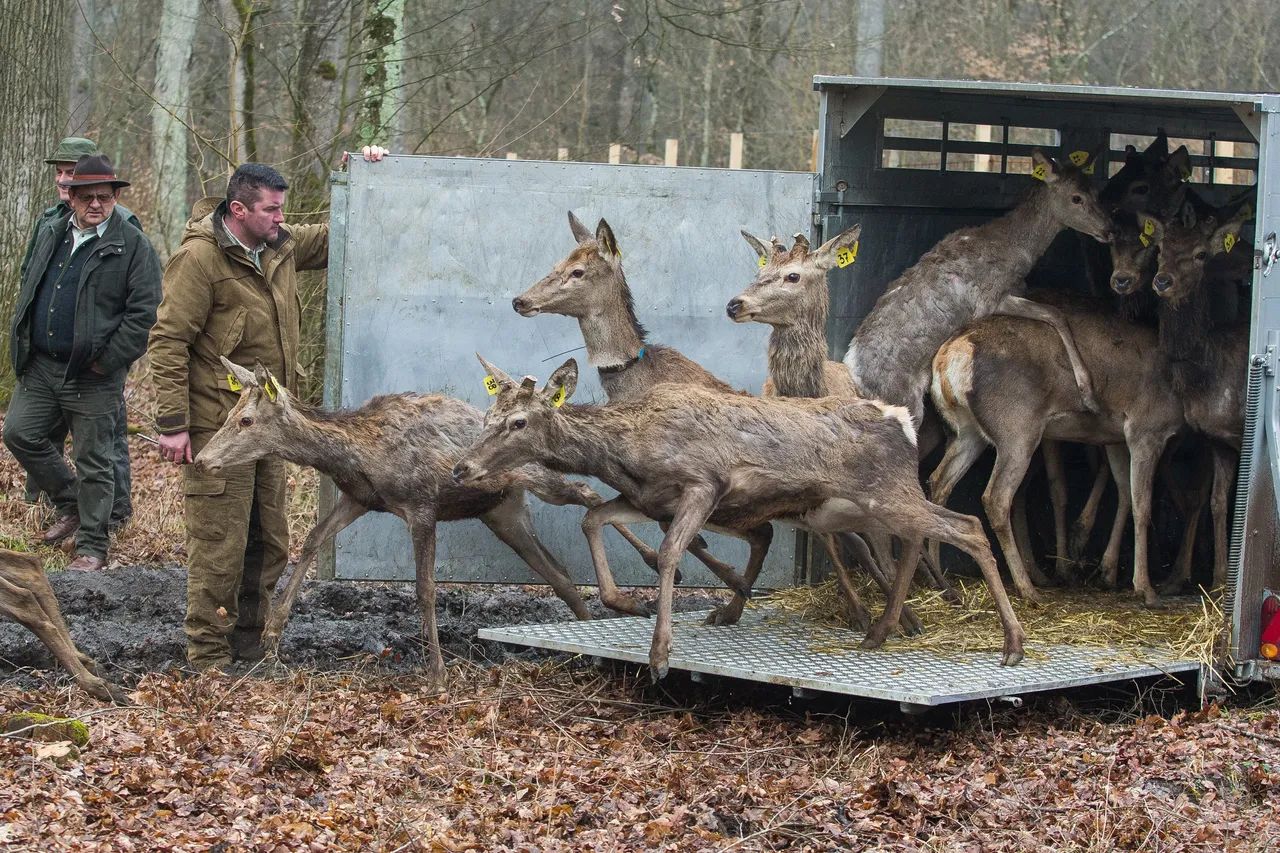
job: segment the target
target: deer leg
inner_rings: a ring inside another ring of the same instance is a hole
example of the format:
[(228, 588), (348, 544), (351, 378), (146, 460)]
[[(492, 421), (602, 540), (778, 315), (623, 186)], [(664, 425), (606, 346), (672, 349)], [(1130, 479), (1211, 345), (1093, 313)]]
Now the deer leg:
[(1085, 550), (1095, 524), (1101, 500), (1105, 492), (1106, 486), (1110, 479), (1108, 465), (1098, 465), (1090, 494), (1082, 511), (1072, 526), (1069, 542), (1069, 553), (1073, 561), (1078, 563)]
[(1092, 413), (1099, 414), (1102, 410), (1092, 388), (1090, 374), (1081, 357), (1064, 314), (1056, 308), (1010, 294), (1002, 299), (994, 313), (1027, 318), (1040, 321), (1050, 325), (1057, 331), (1066, 351), (1081, 398), (1082, 405)]
[(712, 486), (687, 488), (681, 497), (668, 530), (659, 551), (660, 581), (654, 637), (650, 652), (651, 677), (656, 682), (666, 677), (669, 669), (669, 658), (672, 639), (672, 609), (675, 571), (681, 557), (706, 523), (719, 498)]
[(591, 615), (568, 574), (538, 539), (529, 509), (522, 492), (513, 492), (500, 504), (481, 517), (481, 521), (493, 532), (496, 537), (514, 551), (531, 569), (545, 580), (579, 620), (589, 620)]
[(862, 603), (834, 534), (823, 534), (821, 537), (836, 571), (838, 583), (850, 608), (849, 621), (851, 627), (864, 632), (869, 630), (872, 622), (870, 614)]
[[(893, 587), (881, 616), (872, 625), (859, 647), (866, 649), (879, 648), (891, 632), (898, 627), (909, 592), (911, 580), (919, 561), (919, 556), (923, 546), (923, 539), (904, 539), (902, 553)], [(900, 525), (894, 525), (894, 529), (902, 531), (906, 535), (905, 529)]]
[(1235, 482), (1238, 464), (1238, 454), (1233, 450), (1215, 444), (1213, 448), (1214, 473), (1211, 506), (1214, 528), (1214, 554), (1213, 587), (1217, 588), (1225, 585), (1228, 566), (1228, 523), (1231, 512), (1229, 497), (1230, 491)]
[(993, 471), (983, 496), (984, 507), (1003, 551), (1015, 586), (1020, 596), (1035, 603), (1043, 603), (1043, 599), (1036, 591), (1021, 558), (1011, 523), (1011, 509), (1014, 496), (1022, 483), (1038, 437), (1020, 435), (1003, 442), (997, 442), (997, 457)]
[(278, 647), (282, 633), (288, 622), (292, 607), (319, 549), (323, 543), (330, 541), (340, 532), (370, 510), (344, 494), (340, 494), (339, 499), (324, 518), (320, 519), (308, 535), (293, 571), (285, 585), (277, 593), (265, 621), (261, 642), (262, 649), (275, 651)]
[(1130, 484), (1132, 492), (1131, 498), (1133, 509), (1135, 551), (1134, 556), (1134, 590), (1148, 608), (1162, 606), (1159, 597), (1150, 582), (1148, 560), (1148, 539), (1151, 523), (1152, 493), (1155, 473), (1166, 437), (1158, 436), (1132, 440), (1130, 446)]
[[(976, 422), (969, 420), (955, 424), (956, 432), (947, 445), (943, 458), (930, 477), (930, 498), (934, 503), (944, 506), (956, 486), (989, 445), (977, 428)], [(929, 544), (930, 556), (936, 566), (941, 566), (940, 553), (941, 542), (932, 539)]]
[(1123, 532), (1131, 511), (1132, 490), (1131, 485), (1131, 466), (1129, 450), (1126, 445), (1106, 445), (1106, 450), (1109, 466), (1117, 485), (1117, 510), (1108, 544), (1101, 563), (1104, 581), (1108, 588), (1114, 589), (1118, 583), (1118, 565)]
[(1197, 460), (1200, 464), (1197, 471), (1198, 487), (1188, 497), (1174, 480), (1167, 461), (1167, 454), (1161, 458), (1160, 477), (1173, 497), (1183, 524), (1183, 535), (1172, 573), (1158, 589), (1159, 595), (1168, 596), (1180, 593), (1191, 575), (1193, 557), (1200, 519), (1214, 485), (1213, 451), (1205, 447), (1202, 442)]
[(419, 507), (409, 518), (409, 526), (413, 543), (416, 568), (415, 581), (415, 594), (422, 622), (422, 635), (427, 645), (426, 678), (430, 689), (441, 692), (445, 691), (447, 673), (439, 641), (436, 611), (436, 587), (434, 575), (436, 551), (436, 520), (434, 507)]
[[(733, 579), (743, 585), (743, 590), (734, 589), (734, 594), (730, 601), (712, 611), (705, 620), (708, 625), (732, 625), (739, 621), (746, 601), (761, 571), (771, 545), (774, 532), (771, 523), (764, 523), (744, 533), (726, 530), (718, 531), (744, 539), (748, 542), (750, 549), (747, 565), (743, 577), (738, 578), (732, 567), (727, 567)], [(733, 589), (732, 583), (722, 576), (723, 580)]]
[[(835, 534), (848, 555), (852, 556), (853, 561), (863, 566), (883, 591), (887, 601), (891, 594), (893, 586), (892, 579), (883, 572), (871, 552), (864, 538), (858, 534), (850, 532)], [(905, 634), (916, 635), (923, 632), (923, 625), (909, 604), (905, 604), (899, 621)]]
[[(1074, 573), (1069, 570), (1071, 562), (1069, 555), (1067, 539), (1067, 522), (1068, 496), (1066, 475), (1061, 456), (1061, 443), (1055, 440), (1042, 439), (1041, 447), (1053, 511), (1055, 536), (1054, 573), (1059, 577), (1065, 579), (1073, 579)], [(1021, 512), (1025, 520), (1025, 483), (1024, 481)], [(1032, 559), (1029, 549), (1026, 554), (1028, 560)]]
[[(79, 686), (94, 697), (109, 702), (125, 703), (128, 699), (120, 690), (89, 670), (69, 634), (56, 606), (56, 600), (42, 569), (30, 571), (7, 562), (0, 570), (0, 613), (23, 625), (37, 637), (72, 676)], [(43, 598), (55, 601), (53, 612), (58, 615), (54, 619)]]
[(1037, 587), (1050, 586), (1051, 580), (1040, 568), (1035, 558), (1032, 546), (1026, 509), (1026, 490), (1030, 476), (1026, 475), (1014, 493), (1010, 506), (1010, 522), (1012, 526), (1014, 540), (1021, 560), (1027, 571), (1033, 585)]
[(621, 613), (636, 616), (652, 616), (652, 611), (648, 604), (623, 594), (617, 586), (608, 565), (602, 533), (603, 527), (612, 523), (632, 523), (653, 521), (620, 496), (588, 509), (581, 523), (592, 557), (601, 602), (607, 607)]

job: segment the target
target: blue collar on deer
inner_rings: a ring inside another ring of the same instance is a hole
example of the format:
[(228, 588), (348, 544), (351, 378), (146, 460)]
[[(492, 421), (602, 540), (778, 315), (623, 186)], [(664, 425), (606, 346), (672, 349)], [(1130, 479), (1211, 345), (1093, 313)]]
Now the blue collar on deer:
[(604, 375), (613, 375), (624, 371), (631, 367), (641, 360), (645, 354), (645, 348), (642, 346), (636, 355), (621, 364), (597, 368), (599, 374)]

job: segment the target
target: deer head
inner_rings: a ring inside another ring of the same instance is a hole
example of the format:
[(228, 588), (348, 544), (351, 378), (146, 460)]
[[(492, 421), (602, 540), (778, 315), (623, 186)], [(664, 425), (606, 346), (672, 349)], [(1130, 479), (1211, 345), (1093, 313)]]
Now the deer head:
[(1185, 180), (1191, 173), (1190, 156), (1185, 144), (1169, 155), (1168, 140), (1163, 129), (1149, 147), (1140, 153), (1133, 145), (1126, 146), (1125, 165), (1104, 185), (1099, 197), (1104, 209), (1111, 211), (1140, 212), (1168, 217), (1181, 204), (1185, 189)]
[(569, 211), (569, 225), (578, 245), (565, 259), (558, 263), (548, 275), (513, 299), (512, 307), (524, 317), (533, 317), (543, 312), (559, 314), (580, 318), (602, 312), (607, 306), (620, 302), (630, 303), (630, 295), (621, 272), (621, 254), (611, 228), (604, 219), (600, 219), (594, 235)]
[(547, 457), (550, 453), (548, 433), (563, 404), (571, 397), (576, 387), (579, 366), (572, 357), (554, 371), (546, 384), (539, 391), (534, 376), (525, 376), (519, 383), (477, 353), (477, 357), (497, 387), (494, 401), (485, 414), (483, 427), (479, 437), (453, 468), (453, 481), (460, 485), (473, 484), (483, 479)]
[(251, 371), (222, 357), (223, 365), (243, 389), (239, 400), (229, 413), (225, 423), (201, 451), (195, 460), (197, 471), (214, 474), (227, 466), (248, 463), (282, 451), (286, 440), (283, 429), (290, 421), (293, 415), (290, 398), (283, 385), (270, 374), (259, 359)]
[(1158, 295), (1176, 304), (1183, 302), (1203, 283), (1207, 266), (1213, 258), (1232, 251), (1246, 251), (1244, 247), (1237, 246), (1241, 241), (1247, 212), (1242, 212), (1228, 222), (1220, 223), (1214, 216), (1207, 217), (1197, 223), (1186, 221), (1186, 217), (1178, 217), (1168, 221), (1163, 221), (1145, 214), (1139, 214), (1139, 222), (1144, 232), (1149, 232), (1151, 239), (1159, 244), (1159, 265), (1152, 285)]
[(844, 266), (854, 261), (861, 225), (855, 225), (823, 244), (816, 250), (810, 252), (808, 240), (801, 234), (795, 235), (793, 247), (788, 252), (775, 239), (770, 247), (743, 230), (742, 235), (758, 255), (759, 265), (754, 283), (727, 304), (726, 310), (729, 318), (736, 322), (757, 322), (778, 326), (796, 325), (814, 321), (825, 322), (829, 307), (828, 270), (835, 265)]
[(1098, 148), (1079, 166), (1069, 163), (1062, 163), (1046, 155), (1039, 149), (1033, 149), (1032, 156), (1036, 174), (1041, 177), (1044, 185), (1042, 200), (1055, 220), (1062, 225), (1089, 235), (1104, 243), (1111, 242), (1113, 227), (1110, 214), (1099, 201), (1098, 192), (1086, 170), (1096, 161), (1102, 150)]
[(1117, 219), (1117, 225), (1110, 247), (1113, 269), (1110, 284), (1115, 293), (1124, 296), (1137, 292), (1150, 280), (1152, 267), (1158, 252), (1158, 244), (1151, 234), (1145, 234), (1136, 219), (1122, 213)]

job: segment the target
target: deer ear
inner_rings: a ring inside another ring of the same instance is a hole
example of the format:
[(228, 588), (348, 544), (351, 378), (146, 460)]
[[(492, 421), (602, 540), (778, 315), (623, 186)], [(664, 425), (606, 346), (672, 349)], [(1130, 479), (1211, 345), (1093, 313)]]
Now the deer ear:
[(1048, 183), (1055, 182), (1059, 179), (1061, 168), (1057, 162), (1038, 148), (1032, 150), (1033, 169), (1032, 175)]
[(743, 230), (739, 231), (758, 256), (758, 262), (760, 266), (766, 265), (769, 258), (769, 248), (761, 241), (757, 238)]
[(254, 372), (256, 379), (255, 384), (260, 387), (264, 387), (270, 380), (270, 376), (264, 363), (259, 359), (255, 359)]
[(1241, 239), (1244, 232), (1244, 225), (1248, 218), (1243, 213), (1239, 213), (1234, 218), (1218, 227), (1213, 234), (1211, 246), (1211, 254), (1230, 253)]
[(239, 365), (233, 363), (226, 358), (219, 356), (224, 367), (228, 370), (230, 375), (234, 376), (244, 388), (257, 387), (259, 383), (253, 372)]
[(1096, 147), (1089, 155), (1087, 160), (1080, 166), (1081, 170), (1086, 172), (1086, 174), (1092, 174), (1092, 169), (1094, 165), (1107, 150), (1107, 145), (1104, 143)]
[(588, 228), (576, 217), (572, 211), (568, 211), (568, 218), (571, 231), (576, 241), (579, 245), (591, 241), (594, 237)]
[(495, 384), (491, 386), (486, 381), (486, 386), (491, 394), (496, 393), (499, 387), (506, 388), (514, 387), (515, 383), (508, 374), (490, 363), (481, 356), (477, 351), (476, 356), (479, 361), (486, 370), (487, 377), (492, 379)]
[(1166, 162), (1166, 169), (1179, 181), (1186, 181), (1192, 176), (1191, 158), (1186, 146), (1182, 145), (1171, 154)]
[(807, 256), (809, 260), (825, 271), (834, 266), (847, 266), (856, 260), (858, 242), (861, 231), (861, 225), (857, 224), (839, 234), (826, 242)]
[(286, 412), (290, 410), (288, 395), (284, 386), (268, 371), (268, 384), (263, 384), (263, 389), (270, 402), (278, 404), (284, 408)]
[(1144, 246), (1159, 243), (1164, 233), (1164, 225), (1160, 220), (1145, 213), (1138, 211), (1137, 216), (1140, 239), (1145, 237)]
[(1156, 137), (1143, 153), (1150, 156), (1164, 159), (1168, 157), (1168, 139), (1166, 131), (1162, 128), (1160, 128)]
[(578, 366), (576, 359), (570, 358), (552, 373), (541, 392), (541, 396), (558, 408), (572, 396), (575, 390), (578, 377)]
[(618, 261), (621, 256), (616, 239), (607, 221), (602, 218), (598, 223), (595, 238), (597, 245), (597, 250), (603, 259), (610, 261)]

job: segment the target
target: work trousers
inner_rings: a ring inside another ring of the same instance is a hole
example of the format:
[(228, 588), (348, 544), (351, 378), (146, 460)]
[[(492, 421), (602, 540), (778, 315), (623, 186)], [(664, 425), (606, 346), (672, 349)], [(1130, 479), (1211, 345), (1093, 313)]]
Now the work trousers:
[[(121, 525), (134, 514), (131, 499), (131, 474), (128, 435), (127, 406), (123, 393), (120, 399), (120, 408), (115, 435), (115, 446), (113, 455), (115, 487), (113, 504), (110, 515), (110, 525)], [(59, 452), (63, 451), (69, 432), (68, 426), (64, 420), (59, 420), (52, 428), (49, 434), (50, 441)], [(32, 477), (27, 477), (25, 489), (25, 499), (30, 503), (37, 503), (43, 493)]]
[[(192, 464), (183, 466), (184, 513), (188, 564), (188, 601), (184, 629), (188, 642), (187, 656), (190, 663), (200, 669), (229, 664), (233, 649), (240, 652), (257, 648), (274, 589), (286, 565), (288, 555), (287, 478), (284, 462), (273, 457), (242, 465), (228, 466), (215, 476), (198, 472)], [(196, 456), (214, 434), (209, 431), (191, 432), (192, 453)]]
[[(116, 435), (127, 368), (106, 377), (88, 370), (66, 378), (67, 364), (37, 353), (18, 382), (4, 421), (2, 440), (40, 490), (49, 495), (59, 516), (79, 513), (81, 525), (76, 535), (76, 553), (107, 559), (108, 527), (115, 494), (117, 442)], [(70, 429), (75, 472), (67, 465), (62, 448), (49, 439), (56, 422), (64, 421)]]

